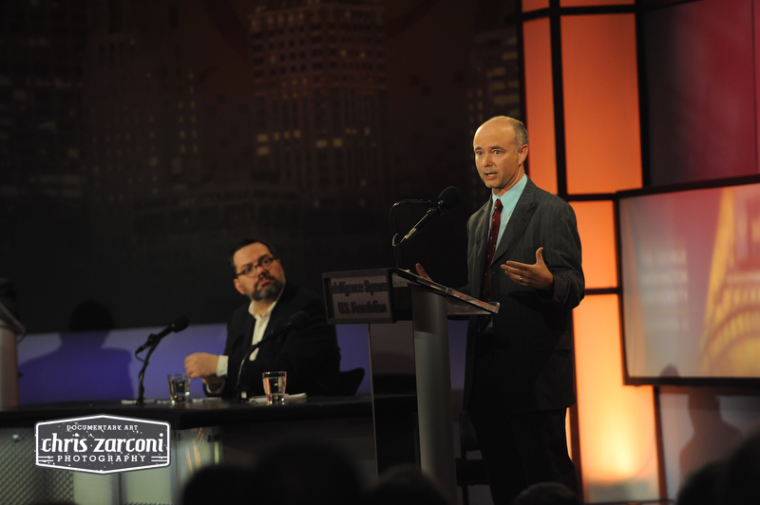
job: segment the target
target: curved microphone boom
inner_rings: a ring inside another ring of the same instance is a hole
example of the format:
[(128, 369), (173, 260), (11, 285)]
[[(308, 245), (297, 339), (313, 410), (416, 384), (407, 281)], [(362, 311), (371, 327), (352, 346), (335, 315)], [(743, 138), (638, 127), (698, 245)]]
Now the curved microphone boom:
[[(157, 334), (150, 334), (146, 342), (135, 351), (135, 355), (139, 361), (143, 361), (143, 365), (138, 375), (138, 396), (136, 403), (141, 406), (144, 402), (144, 376), (151, 356), (161, 339), (170, 333), (182, 331), (188, 326), (189, 322), (187, 316), (179, 316), (174, 320), (165, 328)], [(149, 350), (144, 360), (136, 356), (145, 349)]]
[(137, 354), (148, 348), (158, 344), (158, 342), (167, 335), (174, 332), (179, 332), (187, 328), (189, 322), (187, 316), (179, 316), (174, 320), (165, 328), (157, 334), (151, 334), (143, 345), (138, 348), (135, 354)]
[(458, 204), (461, 199), (461, 192), (455, 187), (451, 186), (444, 189), (440, 194), (436, 202), (432, 204), (425, 215), (403, 238), (399, 243), (399, 245), (412, 237), (431, 220), (443, 214), (445, 210), (449, 210)]
[(263, 343), (271, 341), (274, 337), (282, 334), (292, 329), (299, 330), (305, 328), (309, 323), (310, 318), (307, 312), (303, 311), (299, 311), (289, 316), (287, 323), (277, 330), (265, 335), (260, 341), (250, 346), (245, 353), (239, 367), (236, 387), (240, 395), (240, 380), (245, 364), (249, 361), (249, 357), (253, 351), (260, 347)]
[(308, 324), (310, 319), (308, 313), (304, 311), (300, 311), (295, 313), (290, 317), (285, 327), (289, 326), (297, 330), (305, 328)]
[(305, 328), (309, 322), (309, 315), (304, 311), (299, 311), (289, 316), (287, 323), (277, 330), (265, 335), (259, 342), (251, 345), (246, 353), (246, 358), (257, 348), (262, 345), (265, 341), (269, 341), (273, 338), (292, 329), (299, 330)]

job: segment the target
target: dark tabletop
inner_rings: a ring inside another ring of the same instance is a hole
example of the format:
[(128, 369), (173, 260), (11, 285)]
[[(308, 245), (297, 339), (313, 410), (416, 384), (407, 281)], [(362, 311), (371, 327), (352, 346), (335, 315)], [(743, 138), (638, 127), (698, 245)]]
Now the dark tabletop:
[(173, 405), (167, 401), (147, 401), (142, 405), (111, 401), (51, 403), (10, 407), (6, 406), (0, 407), (0, 427), (33, 427), (37, 422), (73, 418), (106, 415), (137, 418), (170, 422), (172, 429), (187, 429), (208, 426), (266, 422), (365, 417), (372, 417), (372, 403), (370, 397), (312, 397), (299, 402), (289, 403), (282, 405), (246, 404), (217, 399), (201, 399), (191, 400), (185, 405)]

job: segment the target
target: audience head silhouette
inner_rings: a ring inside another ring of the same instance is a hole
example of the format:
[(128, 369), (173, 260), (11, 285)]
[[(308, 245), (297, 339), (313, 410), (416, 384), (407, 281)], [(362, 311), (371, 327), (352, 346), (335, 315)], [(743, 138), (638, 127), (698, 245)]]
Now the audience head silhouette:
[(367, 493), (367, 505), (450, 505), (450, 503), (434, 481), (420, 471), (417, 467), (410, 465), (402, 465), (393, 468), (384, 473), (374, 485), (370, 487)]
[(251, 486), (252, 472), (250, 468), (222, 464), (202, 468), (193, 475), (184, 488), (182, 496), (182, 505), (206, 505), (218, 503), (229, 505), (251, 505), (255, 491)]
[(519, 494), (512, 503), (512, 505), (581, 505), (579, 497), (570, 488), (563, 484), (555, 482), (541, 482), (530, 486)]
[(722, 464), (716, 486), (717, 504), (722, 505), (733, 505), (743, 503), (755, 503), (760, 495), (760, 452), (760, 431), (756, 431), (744, 439), (730, 454)]
[(355, 505), (362, 500), (362, 487), (352, 461), (339, 450), (330, 445), (317, 442), (297, 442), (282, 445), (263, 455), (254, 470), (254, 480), (255, 498), (252, 502), (270, 505), (297, 505), (327, 503), (334, 505)]
[(723, 467), (723, 463), (718, 461), (707, 464), (691, 473), (685, 480), (678, 493), (676, 503), (679, 505), (714, 505), (716, 502), (716, 485), (721, 475)]

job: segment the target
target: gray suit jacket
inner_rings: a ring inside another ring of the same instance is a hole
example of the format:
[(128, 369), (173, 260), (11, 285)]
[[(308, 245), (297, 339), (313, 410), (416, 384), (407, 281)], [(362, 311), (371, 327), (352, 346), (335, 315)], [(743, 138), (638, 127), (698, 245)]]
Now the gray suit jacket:
[[(491, 300), (501, 304), (500, 311), (493, 319), (494, 335), (486, 337), (488, 341), (476, 342), (477, 317), (471, 318), (468, 332), (467, 355), (467, 368), (465, 376), (465, 409), (470, 401), (474, 378), (479, 377), (476, 387), (485, 389), (492, 400), (506, 402), (511, 412), (521, 412), (565, 408), (575, 403), (573, 370), (571, 310), (579, 304), (584, 295), (584, 278), (581, 265), (581, 247), (574, 211), (566, 201), (537, 187), (529, 180), (516, 206), (489, 267)], [(468, 291), (475, 297), (480, 297), (489, 228), (490, 200), (468, 220)], [(521, 286), (511, 280), (499, 266), (510, 260), (533, 265), (536, 261), (536, 249), (544, 246), (543, 257), (554, 278), (553, 290), (545, 292)], [(474, 367), (479, 367), (478, 373), (474, 375)]]

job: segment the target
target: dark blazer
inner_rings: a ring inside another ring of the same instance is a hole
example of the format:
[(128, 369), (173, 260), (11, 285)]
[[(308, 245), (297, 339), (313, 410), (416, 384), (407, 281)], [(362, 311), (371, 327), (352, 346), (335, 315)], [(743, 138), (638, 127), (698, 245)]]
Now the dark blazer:
[[(315, 295), (291, 283), (286, 283), (282, 294), (274, 309), (255, 360), (247, 362), (241, 376), (241, 386), (252, 395), (264, 395), (262, 373), (266, 371), (287, 371), (286, 394), (305, 393), (310, 396), (318, 396), (336, 394), (340, 361), (340, 353), (334, 326), (327, 324), (323, 302)], [(237, 375), (244, 355), (251, 343), (255, 320), (248, 310), (249, 303), (236, 310), (228, 324), (228, 331), (224, 354), (228, 356), (228, 374), (222, 394), (225, 398), (236, 398)], [(292, 328), (284, 332), (280, 331), (286, 326), (290, 317), (298, 311), (305, 311), (309, 316), (309, 323), (305, 328), (298, 330)]]
[[(480, 379), (477, 388), (485, 387), (490, 398), (506, 402), (512, 412), (526, 412), (570, 407), (575, 401), (573, 371), (571, 310), (579, 304), (584, 295), (584, 278), (581, 265), (581, 247), (574, 211), (568, 203), (558, 197), (538, 188), (529, 179), (506, 227), (489, 269), (491, 301), (500, 303), (500, 310), (493, 320), (494, 335), (476, 344), (477, 317), (471, 318), (468, 330), (467, 367), (465, 378), (465, 409), (471, 397), (474, 377), (473, 366), (486, 367), (488, 374), (477, 373), (477, 377), (488, 377), (487, 382)], [(490, 222), (490, 200), (468, 220), (468, 268), (469, 290), (475, 297), (480, 297)], [(511, 280), (499, 266), (510, 260), (533, 265), (536, 261), (536, 250), (543, 246), (543, 258), (554, 277), (554, 290), (545, 292), (521, 286)]]

